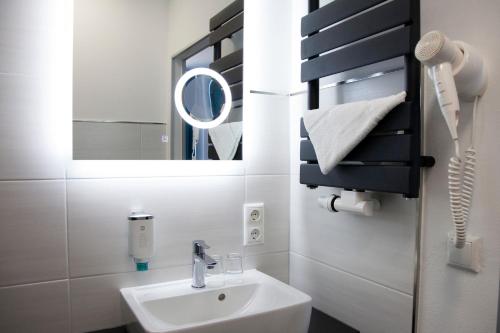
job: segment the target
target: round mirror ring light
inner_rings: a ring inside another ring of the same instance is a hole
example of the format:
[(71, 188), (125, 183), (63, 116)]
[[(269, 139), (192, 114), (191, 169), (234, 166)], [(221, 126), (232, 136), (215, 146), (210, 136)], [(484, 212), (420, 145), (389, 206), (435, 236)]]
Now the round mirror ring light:
[[(206, 68), (195, 68), (183, 74), (177, 83), (175, 90), (175, 104), (178, 112), (182, 119), (192, 126), (201, 129), (206, 129), (213, 128), (223, 123), (229, 115), (232, 105), (232, 96), (230, 88), (227, 82), (220, 74), (213, 70)], [(224, 93), (225, 103), (219, 116), (214, 120), (205, 122), (192, 118), (184, 106), (183, 97), (183, 91), (188, 81), (199, 75), (205, 75), (210, 77), (216, 81), (222, 88)]]

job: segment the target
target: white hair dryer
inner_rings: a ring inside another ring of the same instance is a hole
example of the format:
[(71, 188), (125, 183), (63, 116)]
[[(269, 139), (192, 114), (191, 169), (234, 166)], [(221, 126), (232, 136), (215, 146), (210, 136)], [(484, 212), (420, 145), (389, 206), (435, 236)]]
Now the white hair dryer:
[(459, 41), (451, 41), (442, 33), (438, 31), (431, 31), (423, 36), (417, 45), (415, 51), (416, 58), (429, 68), (428, 74), (434, 83), (436, 93), (440, 107), (449, 129), (453, 140), (458, 140), (457, 127), (459, 119), (459, 114), (460, 106), (458, 97), (468, 101), (473, 101), (475, 97), (482, 95), (486, 89), (487, 83), (487, 73), (481, 57), (470, 45)]
[(449, 166), (449, 186), (451, 211), (456, 231), (455, 244), (456, 248), (462, 248), (466, 240), (466, 224), (468, 220), (474, 182), (475, 155), (474, 142), (465, 154), (465, 167), (462, 175), (462, 161), (460, 157), (459, 141), (457, 129), (460, 109), (459, 97), (466, 101), (474, 101), (474, 113), (477, 105), (477, 99), (485, 92), (487, 85), (487, 72), (482, 58), (476, 50), (466, 43), (459, 41), (451, 41), (442, 33), (438, 31), (431, 31), (423, 36), (416, 47), (415, 54), (418, 60), (428, 67), (428, 73), (434, 84), (440, 107), (455, 145), (455, 156), (451, 158)]

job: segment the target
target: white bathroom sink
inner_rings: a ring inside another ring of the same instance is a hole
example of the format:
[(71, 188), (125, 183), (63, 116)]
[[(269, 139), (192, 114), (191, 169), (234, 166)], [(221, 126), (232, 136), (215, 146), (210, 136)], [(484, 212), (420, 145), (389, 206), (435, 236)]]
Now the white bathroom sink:
[(311, 310), (311, 297), (275, 279), (255, 270), (244, 271), (241, 281), (236, 284), (226, 284), (220, 287), (207, 287), (203, 289), (195, 289), (191, 287), (191, 279), (151, 285), (121, 289), (121, 293), (126, 304), (125, 308), (131, 312), (131, 324), (127, 327), (132, 331), (155, 333), (179, 332), (190, 333), (306, 333), (308, 328)]

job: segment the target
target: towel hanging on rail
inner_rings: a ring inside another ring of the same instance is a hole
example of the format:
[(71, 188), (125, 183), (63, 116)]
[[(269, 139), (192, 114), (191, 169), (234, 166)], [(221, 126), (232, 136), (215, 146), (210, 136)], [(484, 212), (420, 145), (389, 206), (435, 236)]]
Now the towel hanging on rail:
[(385, 116), (386, 114), (400, 104), (405, 101), (406, 95), (406, 91), (401, 93), (382, 98), (338, 105), (328, 110), (314, 110), (305, 112), (303, 120), (317, 157), (321, 172), (326, 175), (356, 147), (376, 126)]
[(220, 125), (214, 128), (209, 129), (209, 133), (215, 148), (220, 160), (233, 160), (238, 148), (240, 141), (242, 137), (242, 121), (238, 122), (225, 123)]

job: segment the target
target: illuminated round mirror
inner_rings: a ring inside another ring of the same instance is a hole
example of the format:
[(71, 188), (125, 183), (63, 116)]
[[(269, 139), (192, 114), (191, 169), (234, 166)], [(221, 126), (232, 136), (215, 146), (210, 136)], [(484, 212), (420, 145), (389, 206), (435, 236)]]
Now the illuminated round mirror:
[(178, 81), (175, 90), (175, 103), (177, 111), (184, 121), (195, 128), (206, 129), (213, 128), (221, 124), (228, 118), (232, 105), (232, 97), (230, 88), (225, 79), (219, 73), (207, 68), (196, 68), (185, 73)]

